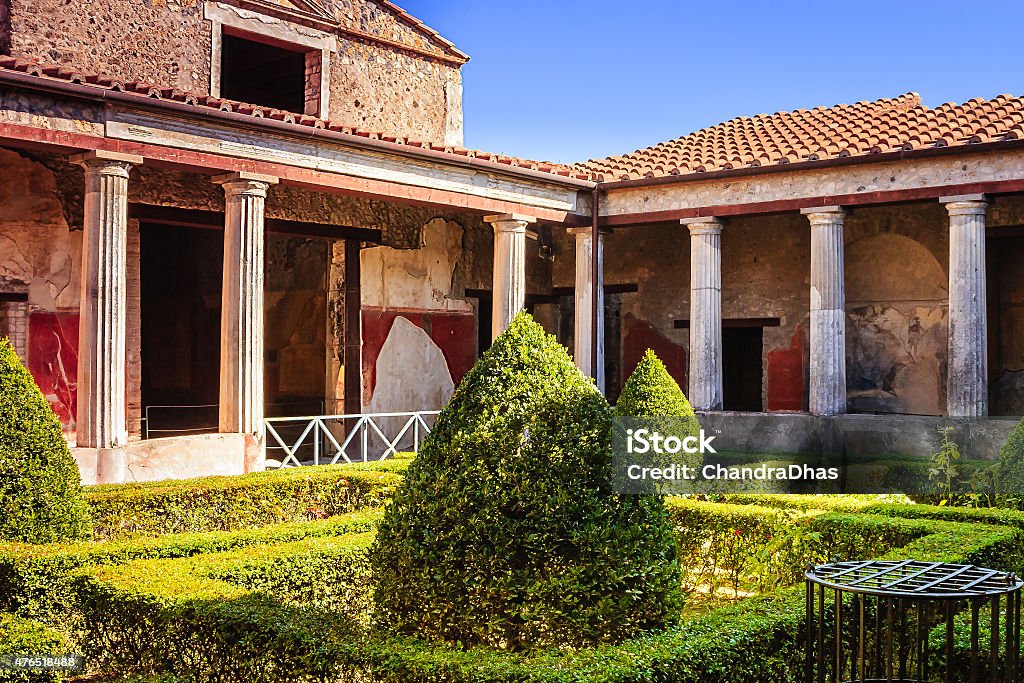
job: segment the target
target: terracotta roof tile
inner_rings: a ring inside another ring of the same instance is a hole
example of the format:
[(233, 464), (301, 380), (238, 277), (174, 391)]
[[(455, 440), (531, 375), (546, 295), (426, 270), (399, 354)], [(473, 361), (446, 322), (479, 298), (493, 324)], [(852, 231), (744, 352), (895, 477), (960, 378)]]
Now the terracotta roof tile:
[(410, 146), (467, 158), (475, 158), (548, 173), (577, 180), (592, 180), (591, 173), (569, 165), (527, 160), (428, 141), (421, 141), (359, 128), (306, 115), (235, 101), (190, 93), (171, 88), (161, 88), (145, 82), (126, 82), (99, 74), (90, 74), (63, 67), (45, 67), (35, 63), (11, 57), (0, 56), (0, 71), (13, 71), (37, 77), (94, 86), (104, 89), (136, 94), (142, 97), (170, 100), (199, 108), (212, 109), (279, 121), (290, 124), (327, 129), (334, 132), (405, 146)]
[(315, 117), (138, 82), (129, 82), (58, 66), (47, 66), (0, 55), (0, 71), (14, 71), (37, 77), (87, 85), (195, 106), (280, 121), (288, 124), (327, 129), (338, 133), (528, 169), (579, 180), (610, 181), (673, 176), (868, 155), (903, 150), (960, 146), (1024, 139), (1024, 98), (1003, 94), (991, 100), (976, 98), (962, 104), (948, 102), (929, 110), (915, 92), (891, 98), (737, 118), (635, 152), (569, 165), (531, 160), (371, 131)]
[(1024, 99), (1005, 94), (990, 100), (975, 98), (962, 104), (946, 103), (932, 109), (924, 107), (917, 93), (907, 93), (897, 97), (877, 100), (736, 118), (682, 137), (627, 154), (592, 160), (576, 165), (577, 169), (590, 173), (596, 179), (610, 181), (722, 170), (777, 163), (791, 163), (857, 156), (893, 151), (977, 144), (1024, 138)]

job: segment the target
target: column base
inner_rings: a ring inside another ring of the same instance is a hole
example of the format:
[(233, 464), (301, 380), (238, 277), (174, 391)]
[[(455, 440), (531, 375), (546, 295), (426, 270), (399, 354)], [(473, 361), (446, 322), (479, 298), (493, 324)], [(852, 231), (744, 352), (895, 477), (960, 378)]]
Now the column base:
[(267, 457), (265, 436), (261, 436), (253, 434), (243, 434), (244, 442), (244, 461), (245, 473), (260, 472), (266, 470), (266, 461)]
[(101, 448), (96, 451), (97, 455), (96, 466), (96, 483), (101, 484), (119, 484), (126, 482), (127, 466), (126, 451), (122, 448)]

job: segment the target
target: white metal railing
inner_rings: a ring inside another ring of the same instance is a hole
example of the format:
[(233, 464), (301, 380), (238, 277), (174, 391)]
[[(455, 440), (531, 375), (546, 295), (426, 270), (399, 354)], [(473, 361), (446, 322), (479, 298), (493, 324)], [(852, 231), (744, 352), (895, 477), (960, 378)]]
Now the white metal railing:
[(406, 412), (365, 414), (351, 414), (265, 418), (268, 441), (268, 461), (274, 452), (281, 452), (280, 467), (315, 465), (324, 463), (337, 464), (340, 460), (349, 463), (383, 460), (402, 451), (418, 452), (423, 436), (430, 432), (434, 418), (440, 411)]

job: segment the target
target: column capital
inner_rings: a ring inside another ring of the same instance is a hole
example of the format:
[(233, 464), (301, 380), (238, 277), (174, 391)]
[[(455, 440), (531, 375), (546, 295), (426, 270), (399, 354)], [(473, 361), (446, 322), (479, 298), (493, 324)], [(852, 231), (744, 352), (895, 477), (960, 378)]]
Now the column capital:
[(841, 224), (848, 212), (841, 206), (834, 205), (832, 206), (808, 207), (800, 210), (801, 214), (807, 216), (812, 227), (830, 225)]
[(700, 235), (717, 235), (721, 233), (723, 223), (719, 218), (710, 216), (699, 216), (688, 218), (680, 219), (680, 224), (688, 227), (691, 236)]
[(103, 150), (96, 150), (69, 156), (68, 161), (73, 164), (81, 166), (88, 172), (96, 172), (101, 174), (127, 176), (132, 166), (143, 164), (144, 160), (142, 156)]
[(961, 195), (940, 197), (939, 202), (945, 205), (949, 215), (984, 215), (987, 209), (988, 199), (985, 194), (970, 194), (966, 195)]
[(511, 213), (509, 214), (503, 214), (489, 215), (484, 217), (484, 221), (491, 224), (495, 231), (508, 232), (525, 232), (527, 226), (536, 223), (536, 218), (528, 215)]
[[(588, 226), (582, 226), (578, 227), (570, 227), (566, 228), (566, 233), (572, 235), (576, 236), (577, 239), (584, 238), (589, 238), (593, 235), (592, 227)], [(599, 235), (603, 237), (604, 236), (611, 233), (611, 230), (607, 228), (599, 228)]]
[(227, 196), (252, 195), (265, 197), (269, 186), (279, 183), (279, 177), (242, 171), (220, 175), (213, 178), (213, 182), (223, 187)]

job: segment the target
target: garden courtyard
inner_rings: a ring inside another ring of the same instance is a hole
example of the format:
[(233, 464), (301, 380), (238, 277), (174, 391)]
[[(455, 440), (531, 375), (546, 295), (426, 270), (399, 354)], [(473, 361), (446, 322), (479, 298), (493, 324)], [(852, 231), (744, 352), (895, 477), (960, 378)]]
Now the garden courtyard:
[[(653, 353), (644, 356), (613, 409), (560, 346), (525, 314), (518, 317), (464, 379), (419, 453), (363, 464), (292, 468), (247, 475), (81, 488), (57, 420), (7, 343), (2, 346), (0, 396), (5, 418), (1, 430), (0, 656), (8, 666), (22, 657), (81, 655), (77, 672), (0, 669), (0, 681), (169, 681), (678, 682), (803, 681), (808, 631), (803, 573), (809, 564), (870, 559), (966, 564), (1019, 573), (1024, 569), (1024, 515), (1008, 488), (1020, 471), (1022, 426), (992, 466), (993, 489), (977, 496), (942, 490), (930, 497), (847, 495), (628, 496), (615, 493), (610, 484), (610, 424), (620, 416), (672, 418), (699, 429), (690, 404)], [(928, 623), (925, 651), (911, 656), (941, 681), (1009, 680), (1009, 664), (986, 618), (980, 637), (980, 662), (971, 659), (972, 633), (965, 619), (973, 602), (955, 603), (953, 650), (943, 650), (944, 623)], [(884, 628), (868, 639), (867, 650), (902, 647)], [(822, 613), (827, 633), (835, 624), (835, 611)], [(1004, 612), (994, 623), (1020, 631)]]

